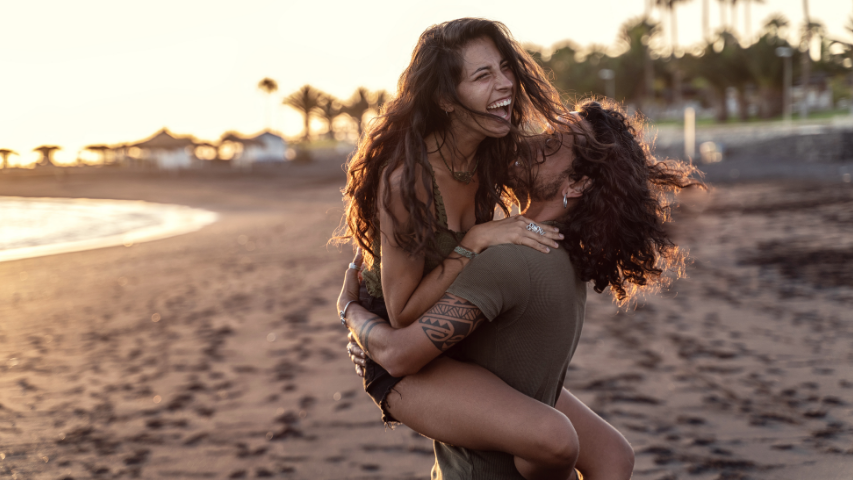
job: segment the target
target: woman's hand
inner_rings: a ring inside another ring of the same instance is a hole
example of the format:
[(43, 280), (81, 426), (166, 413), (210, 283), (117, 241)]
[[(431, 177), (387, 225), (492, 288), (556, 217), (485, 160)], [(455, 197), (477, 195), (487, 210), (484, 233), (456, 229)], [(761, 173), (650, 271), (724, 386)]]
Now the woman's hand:
[(352, 333), (349, 333), (348, 337), (347, 351), (351, 360), (355, 366), (355, 370), (358, 376), (364, 377), (364, 369), (366, 366), (366, 362), (367, 356), (355, 340)]
[(352, 262), (354, 264), (358, 267), (357, 269), (347, 268), (345, 275), (344, 283), (337, 302), (338, 311), (341, 312), (350, 301), (358, 301), (359, 297), (359, 288), (360, 288), (358, 275), (360, 271), (363, 261), (363, 255), (361, 249), (357, 248), (355, 256)]
[[(521, 215), (493, 221), (473, 226), (462, 240), (460, 245), (478, 254), (490, 246), (501, 244), (512, 244), (525, 245), (545, 253), (549, 252), (551, 248), (558, 248), (557, 240), (565, 238), (556, 227), (538, 224)], [(532, 223), (541, 228), (544, 233), (543, 235), (527, 228)]]

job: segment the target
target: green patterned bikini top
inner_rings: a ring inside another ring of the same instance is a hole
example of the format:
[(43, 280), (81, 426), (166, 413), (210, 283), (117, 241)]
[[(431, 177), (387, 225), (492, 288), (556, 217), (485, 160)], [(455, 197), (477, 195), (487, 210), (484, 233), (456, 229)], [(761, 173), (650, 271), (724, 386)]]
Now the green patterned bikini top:
[[(447, 224), (447, 216), (443, 199), (435, 179), (435, 173), (431, 165), (427, 163), (432, 177), (433, 191), (436, 215), (439, 228), (435, 236), (435, 245), (443, 258), (449, 256), (467, 232), (455, 232), (448, 229)], [(362, 274), (368, 294), (377, 298), (383, 298), (381, 279), (381, 264), (377, 260), (370, 269), (366, 269)], [(424, 267), (424, 276), (439, 266), (438, 262), (427, 258)], [(381, 253), (380, 240), (378, 236), (374, 241), (373, 250)]]

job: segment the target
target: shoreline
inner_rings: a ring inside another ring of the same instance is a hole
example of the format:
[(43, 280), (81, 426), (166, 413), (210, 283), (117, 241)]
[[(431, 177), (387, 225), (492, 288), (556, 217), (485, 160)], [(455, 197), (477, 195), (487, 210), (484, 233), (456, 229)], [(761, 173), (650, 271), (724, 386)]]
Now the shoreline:
[[(218, 219), (218, 215), (214, 212), (179, 205), (127, 200), (111, 200), (80, 198), (46, 197), (22, 197), (0, 196), (0, 210), (4, 203), (17, 202), (72, 206), (80, 208), (92, 207), (96, 210), (100, 207), (110, 207), (122, 209), (123, 216), (132, 216), (145, 215), (157, 217), (158, 223), (127, 230), (114, 234), (77, 240), (5, 249), (0, 249), (0, 262), (50, 255), (83, 251), (121, 245), (128, 246), (138, 243), (153, 241), (193, 232), (213, 223)], [(88, 225), (69, 225), (68, 228), (83, 229)]]

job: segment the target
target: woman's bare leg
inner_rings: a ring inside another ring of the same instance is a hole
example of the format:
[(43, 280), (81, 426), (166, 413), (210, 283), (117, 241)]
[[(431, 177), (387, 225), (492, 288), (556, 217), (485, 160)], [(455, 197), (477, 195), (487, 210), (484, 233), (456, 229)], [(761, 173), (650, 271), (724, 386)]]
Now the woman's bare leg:
[(580, 450), (576, 466), (584, 476), (584, 480), (627, 480), (631, 478), (634, 464), (634, 454), (630, 445), (621, 433), (600, 417), (593, 411), (570, 393), (567, 389), (563, 388), (557, 403), (556, 408), (570, 419), (578, 435)]
[(573, 478), (573, 468), (578, 455), (578, 438), (568, 418), (558, 411), (515, 390), (485, 368), (440, 357), (425, 367), (417, 374), (405, 377), (387, 397), (386, 404), (393, 417), (423, 435), (450, 444), (470, 449), (501, 451), (513, 455), (519, 471), (527, 480), (565, 478)]

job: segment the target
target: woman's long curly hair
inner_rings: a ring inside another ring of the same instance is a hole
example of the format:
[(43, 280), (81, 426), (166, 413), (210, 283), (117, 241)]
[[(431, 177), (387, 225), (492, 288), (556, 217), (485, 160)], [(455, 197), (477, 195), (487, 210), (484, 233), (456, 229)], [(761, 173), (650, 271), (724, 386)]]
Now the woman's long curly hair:
[[(516, 82), (508, 135), (501, 138), (485, 138), (477, 149), (479, 187), (475, 203), (477, 224), (493, 219), (496, 205), (509, 212), (503, 196), (509, 160), (516, 157), (531, 158), (532, 150), (524, 140), (528, 132), (545, 129), (547, 125), (564, 123), (566, 110), (542, 69), (514, 39), (503, 23), (475, 18), (463, 18), (432, 26), (422, 33), (412, 55), (410, 63), (399, 79), (396, 98), (387, 104), (361, 139), (348, 165), (348, 182), (343, 192), (348, 202), (345, 214), (345, 224), (333, 240), (343, 243), (353, 238), (365, 253), (366, 264), (371, 267), (379, 257), (377, 249), (380, 227), (378, 223), (380, 182), (384, 182), (385, 194), (381, 200), (385, 209), (390, 209), (390, 173), (402, 165), (400, 195), (410, 218), (407, 225), (386, 226), (385, 233), (394, 231), (395, 241), (410, 254), (440, 260), (434, 241), (439, 225), (431, 207), (434, 201), (425, 138), (433, 132), (440, 138), (450, 138), (450, 116), (439, 106), (439, 101), (450, 102), (474, 115), (494, 121), (494, 116), (466, 108), (458, 98), (457, 87), (463, 75), (463, 49), (471, 41), (483, 37), (491, 39), (513, 72)], [(415, 186), (417, 181), (428, 195), (425, 202), (418, 199)]]
[(705, 185), (698, 179), (702, 174), (693, 165), (673, 160), (658, 161), (651, 152), (649, 143), (643, 139), (643, 118), (638, 114), (628, 116), (619, 104), (604, 100), (585, 100), (576, 105), (575, 110), (593, 131), (582, 140), (576, 135), (573, 145), (574, 161), (567, 175), (576, 182), (587, 176), (591, 181), (576, 205), (567, 213), (564, 244), (582, 281), (591, 281), (599, 294), (609, 286), (617, 304), (624, 307), (640, 291), (654, 290), (683, 275), (687, 253), (675, 245), (663, 225), (670, 220), (673, 193), (690, 186), (704, 189)]

